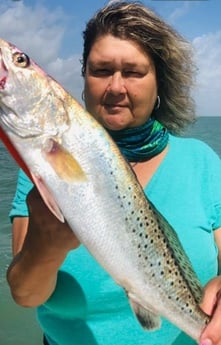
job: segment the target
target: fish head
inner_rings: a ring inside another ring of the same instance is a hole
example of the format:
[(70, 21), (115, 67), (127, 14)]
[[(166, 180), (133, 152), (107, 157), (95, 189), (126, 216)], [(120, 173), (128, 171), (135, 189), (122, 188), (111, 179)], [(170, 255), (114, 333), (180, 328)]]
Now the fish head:
[(67, 93), (62, 89), (58, 83), (46, 73), (25, 53), (12, 44), (4, 40), (0, 39), (0, 125), (8, 134), (13, 133), (19, 137), (26, 138), (48, 135), (55, 136), (61, 128), (68, 126), (69, 120), (65, 105), (65, 98), (67, 98)]

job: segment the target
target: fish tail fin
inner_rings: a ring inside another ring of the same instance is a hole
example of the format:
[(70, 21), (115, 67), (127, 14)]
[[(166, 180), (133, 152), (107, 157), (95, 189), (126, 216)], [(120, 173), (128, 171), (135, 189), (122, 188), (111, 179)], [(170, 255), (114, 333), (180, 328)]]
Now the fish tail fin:
[(139, 322), (144, 329), (149, 330), (154, 330), (160, 328), (161, 322), (159, 315), (158, 315), (151, 311), (145, 308), (138, 303), (130, 299), (130, 303), (131, 307), (135, 314)]

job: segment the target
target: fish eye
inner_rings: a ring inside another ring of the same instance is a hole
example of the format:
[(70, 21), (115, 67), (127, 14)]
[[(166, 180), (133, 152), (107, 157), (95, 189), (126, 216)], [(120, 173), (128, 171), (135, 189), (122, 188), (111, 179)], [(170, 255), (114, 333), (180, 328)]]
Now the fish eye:
[(18, 52), (13, 54), (13, 61), (16, 66), (24, 68), (29, 66), (30, 62), (30, 60), (28, 56), (24, 53), (20, 53)]

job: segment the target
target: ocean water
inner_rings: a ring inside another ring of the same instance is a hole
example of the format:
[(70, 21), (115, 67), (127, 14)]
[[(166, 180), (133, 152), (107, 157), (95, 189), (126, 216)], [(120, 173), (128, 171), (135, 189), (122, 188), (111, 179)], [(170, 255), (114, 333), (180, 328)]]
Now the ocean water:
[[(42, 334), (35, 319), (35, 313), (34, 309), (23, 308), (16, 305), (12, 299), (6, 280), (6, 274), (7, 268), (11, 260), (11, 225), (8, 218), (11, 202), (15, 191), (18, 168), (3, 146), (0, 141), (0, 345), (42, 345)], [(198, 138), (206, 142), (221, 156), (221, 140), (220, 136), (221, 130), (221, 117), (202, 117), (193, 126), (189, 128), (185, 135), (185, 136)]]

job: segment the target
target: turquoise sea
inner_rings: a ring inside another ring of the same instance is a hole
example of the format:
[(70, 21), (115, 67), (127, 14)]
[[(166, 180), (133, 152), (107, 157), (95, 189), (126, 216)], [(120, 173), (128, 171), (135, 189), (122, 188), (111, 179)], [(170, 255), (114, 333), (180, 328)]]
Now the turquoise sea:
[[(34, 310), (18, 307), (13, 301), (10, 295), (9, 289), (6, 282), (6, 271), (11, 259), (11, 226), (8, 217), (8, 215), (16, 184), (16, 180), (18, 168), (3, 146), (0, 141), (0, 345), (42, 345), (42, 334), (36, 322)], [(189, 136), (198, 138), (206, 142), (221, 156), (221, 117), (202, 117), (186, 132), (185, 136)]]

